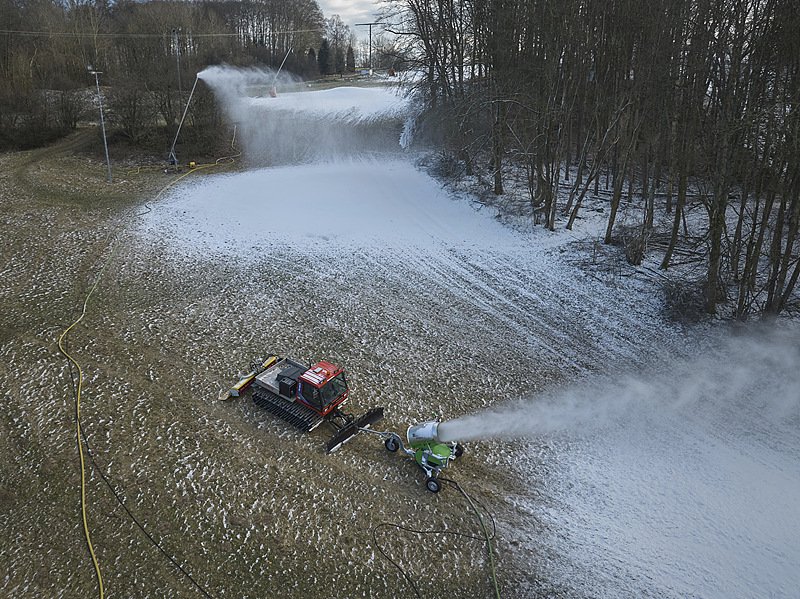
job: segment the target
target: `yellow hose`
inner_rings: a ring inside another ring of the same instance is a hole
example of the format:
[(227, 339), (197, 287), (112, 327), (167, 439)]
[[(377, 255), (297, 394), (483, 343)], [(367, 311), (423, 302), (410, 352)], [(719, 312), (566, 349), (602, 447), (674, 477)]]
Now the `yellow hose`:
[[(98, 286), (103, 274), (119, 246), (115, 243), (108, 257), (103, 264), (94, 283), (85, 297), (81, 313), (79, 317), (61, 333), (58, 339), (58, 347), (60, 351), (75, 367), (78, 373), (78, 379), (75, 399), (76, 427), (76, 434), (80, 460), (81, 476), (81, 512), (84, 535), (91, 557), (99, 587), (99, 598), (104, 599), (104, 587), (100, 564), (94, 549), (88, 524), (86, 493), (86, 467), (81, 426), (81, 402), (83, 379), (83, 373), (80, 365), (70, 353), (65, 349), (65, 341), (69, 332), (80, 323), (86, 315), (89, 301)], [(224, 160), (234, 162), (234, 157), (226, 157), (218, 160), (211, 164), (199, 165), (171, 181), (160, 190), (154, 199), (160, 197), (165, 190), (195, 171), (222, 165)]]
[(85, 539), (91, 556), (99, 586), (99, 598), (104, 599), (104, 589), (102, 576), (99, 563), (93, 545), (88, 525), (86, 494), (86, 476), (85, 459), (83, 447), (80, 412), (83, 377), (83, 373), (79, 364), (67, 351), (64, 346), (64, 342), (69, 332), (82, 321), (86, 314), (89, 300), (99, 284), (100, 279), (116, 248), (116, 246), (102, 267), (95, 282), (89, 291), (84, 301), (81, 315), (67, 328), (61, 334), (58, 339), (58, 346), (60, 351), (76, 368), (78, 372), (78, 378), (76, 394), (76, 433), (79, 452), (81, 471), (81, 512)]

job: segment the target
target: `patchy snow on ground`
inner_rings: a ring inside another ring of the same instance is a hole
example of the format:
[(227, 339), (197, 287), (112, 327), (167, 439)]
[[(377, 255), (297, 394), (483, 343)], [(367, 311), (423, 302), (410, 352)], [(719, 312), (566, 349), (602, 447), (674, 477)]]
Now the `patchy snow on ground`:
[[(724, 353), (702, 361), (704, 343), (686, 340), (709, 331), (705, 326), (688, 331), (664, 320), (658, 286), (637, 271), (586, 272), (575, 266), (575, 243), (592, 243), (601, 227), (587, 219), (575, 232), (512, 231), (469, 199), (453, 196), (402, 153), (365, 157), (355, 145), (320, 160), (207, 177), (173, 191), (140, 220), (135, 231), (138, 243), (157, 247), (186, 264), (234, 267), (249, 291), (240, 308), (256, 314), (285, 313), (294, 321), (312, 322), (291, 342), (308, 348), (333, 343), (367, 382), (376, 382), (369, 395), (404, 420), (453, 409), (472, 410), (526, 397), (498, 419), (499, 426), (472, 437), (529, 437), (507, 460), (486, 441), (479, 441), (477, 454), (522, 478), (518, 489), (496, 490), (496, 513), (506, 541), (523, 550), (509, 556), (520, 569), (511, 596), (560, 593), (578, 597), (789, 597), (800, 587), (798, 426), (797, 401), (787, 401), (781, 413), (761, 404), (758, 385), (690, 387), (693, 378), (756, 381), (771, 398), (790, 399), (798, 388), (770, 383), (800, 371), (800, 364), (785, 333), (779, 344), (789, 360), (776, 366), (767, 351), (765, 360), (753, 362), (746, 351), (730, 362)], [(388, 91), (344, 90), (246, 100), (251, 107), (265, 106), (317, 115), (321, 98), (330, 114), (348, 113), (358, 104), (362, 114), (397, 116)], [(423, 382), (403, 373), (399, 385), (382, 387), (380, 380), (406, 368), (412, 361)], [(530, 413), (555, 426), (525, 429), (524, 413)], [(748, 377), (754, 362), (777, 375)], [(381, 358), (376, 374), (370, 370), (370, 351)], [(435, 395), (425, 385), (426, 379), (443, 385)], [(478, 411), (477, 422), (489, 426), (491, 415)], [(296, 302), (277, 293), (279, 289), (296, 291)], [(578, 393), (564, 379), (585, 380)], [(448, 402), (449, 393), (462, 393), (463, 403)], [(316, 330), (326, 331), (328, 338), (310, 339)], [(601, 383), (591, 378), (599, 372), (610, 373)], [(250, 140), (264, 139), (253, 129)]]

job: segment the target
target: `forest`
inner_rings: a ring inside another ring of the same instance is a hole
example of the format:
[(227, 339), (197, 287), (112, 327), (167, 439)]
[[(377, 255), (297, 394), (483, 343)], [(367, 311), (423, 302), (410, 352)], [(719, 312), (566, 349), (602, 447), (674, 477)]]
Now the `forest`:
[[(800, 266), (800, 12), (793, 0), (563, 0), (389, 0), (376, 5), (384, 31), (376, 43), (376, 63), (416, 72), (414, 89), (423, 107), (420, 128), (468, 177), (487, 164), (493, 193), (504, 194), (510, 166), (524, 173), (530, 213), (546, 228), (573, 227), (588, 194), (607, 194), (609, 201), (605, 244), (619, 242), (617, 216), (622, 203), (636, 201), (641, 205), (640, 225), (626, 233), (628, 261), (636, 265), (655, 246), (657, 217), (667, 214), (672, 229), (660, 237), (661, 269), (667, 272), (687, 246), (701, 260), (703, 310), (714, 315), (724, 303), (728, 315), (743, 319), (752, 314), (775, 315), (793, 308)], [(19, 149), (43, 144), (75, 128), (96, 82), (89, 70), (99, 71), (115, 131), (134, 144), (143, 143), (155, 127), (174, 132), (191, 82), (203, 67), (214, 64), (276, 67), (286, 58), (285, 68), (301, 78), (354, 70), (354, 37), (338, 16), (326, 20), (315, 0), (119, 1), (0, 0), (0, 147)], [(193, 103), (188, 137), (222, 131), (222, 117), (209, 90), (200, 90)], [(689, 233), (685, 220), (688, 205), (702, 204), (707, 217), (702, 231)]]
[[(656, 210), (665, 210), (673, 220), (660, 268), (671, 268), (677, 245), (682, 242), (686, 202), (702, 202), (707, 212), (707, 226), (694, 243), (705, 261), (703, 300), (706, 312), (715, 313), (722, 302), (729, 302), (734, 316), (742, 319), (753, 313), (776, 314), (786, 310), (800, 275), (798, 228), (800, 205), (800, 9), (792, 0), (565, 0), (561, 3), (538, 0), (392, 0), (383, 17), (400, 41), (400, 50), (423, 74), (418, 86), (429, 110), (428, 125), (469, 174), (477, 160), (489, 160), (494, 193), (503, 194), (508, 161), (523, 168), (531, 207), (548, 229), (556, 226), (556, 215), (564, 215), (571, 229), (588, 192), (597, 195), (601, 187), (611, 191), (605, 243), (612, 243), (620, 202), (638, 198), (642, 206), (641, 223), (629, 260), (637, 264), (652, 233)], [(565, 181), (569, 193), (558, 193)]]
[[(85, 111), (87, 90), (91, 93), (98, 82), (107, 96), (108, 110), (115, 131), (135, 144), (140, 144), (159, 127), (174, 134), (197, 73), (207, 66), (222, 64), (241, 67), (279, 67), (283, 62), (285, 70), (303, 78), (351, 71), (355, 69), (353, 47), (355, 38), (337, 15), (326, 19), (315, 0), (246, 1), (120, 1), (0, 0), (0, 41), (0, 148), (37, 147), (74, 129)], [(193, 101), (188, 135), (199, 131), (218, 132), (221, 118), (209, 91), (200, 87)]]

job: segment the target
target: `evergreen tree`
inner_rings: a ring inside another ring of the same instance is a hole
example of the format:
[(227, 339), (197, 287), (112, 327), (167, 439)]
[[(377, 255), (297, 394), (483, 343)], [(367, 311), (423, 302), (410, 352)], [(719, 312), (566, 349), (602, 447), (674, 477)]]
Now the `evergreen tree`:
[(345, 56), (343, 51), (341, 47), (337, 47), (334, 54), (335, 59), (334, 62), (335, 69), (335, 73), (341, 75), (344, 73), (345, 67)]
[(354, 51), (352, 45), (349, 45), (347, 50), (346, 61), (346, 70), (349, 74), (355, 72), (355, 64)]
[(319, 70), (317, 60), (317, 55), (314, 48), (309, 48), (307, 55), (307, 71), (309, 75), (314, 75), (319, 74)]
[(323, 38), (317, 56), (317, 62), (320, 74), (324, 76), (330, 74), (331, 70), (331, 65), (330, 46), (327, 38)]

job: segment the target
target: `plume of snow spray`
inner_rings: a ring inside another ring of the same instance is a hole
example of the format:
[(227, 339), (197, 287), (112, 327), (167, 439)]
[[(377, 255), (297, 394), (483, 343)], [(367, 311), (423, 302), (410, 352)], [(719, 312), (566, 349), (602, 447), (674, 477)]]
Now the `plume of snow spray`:
[[(236, 125), (245, 155), (252, 164), (265, 165), (305, 163), (376, 152), (397, 151), (411, 140), (410, 132), (401, 135), (404, 122), (408, 121), (411, 110), (407, 99), (386, 88), (339, 88), (304, 92), (301, 83), (284, 70), (277, 75), (272, 69), (241, 68), (214, 66), (204, 70), (197, 76), (210, 86), (221, 103), (228, 119)], [(270, 89), (276, 80), (279, 92), (277, 97), (270, 97)]]
[(242, 97), (248, 95), (255, 95), (267, 93), (272, 85), (277, 84), (292, 90), (298, 86), (299, 80), (285, 71), (278, 72), (267, 67), (259, 68), (254, 67), (244, 68), (221, 65), (209, 66), (196, 76), (207, 83), (215, 92), (225, 97)]
[(692, 416), (723, 412), (733, 416), (756, 413), (764, 421), (800, 420), (800, 342), (796, 332), (775, 330), (726, 338), (718, 344), (718, 348), (698, 358), (660, 366), (658, 371), (614, 378), (609, 377), (590, 379), (547, 396), (527, 398), (440, 424), (439, 437), (444, 441), (531, 437), (555, 433), (592, 433), (611, 426), (623, 426), (630, 418), (657, 418), (683, 414)]

